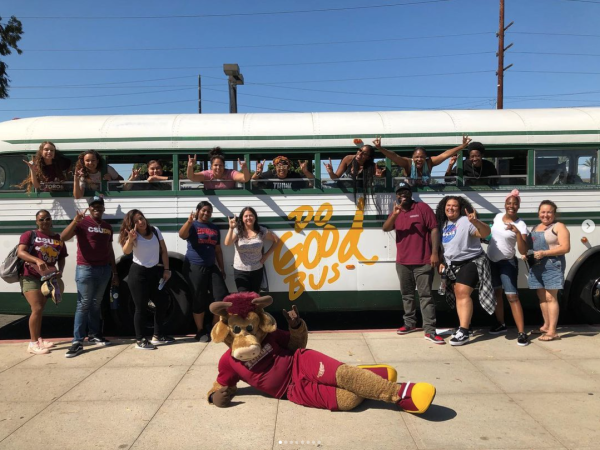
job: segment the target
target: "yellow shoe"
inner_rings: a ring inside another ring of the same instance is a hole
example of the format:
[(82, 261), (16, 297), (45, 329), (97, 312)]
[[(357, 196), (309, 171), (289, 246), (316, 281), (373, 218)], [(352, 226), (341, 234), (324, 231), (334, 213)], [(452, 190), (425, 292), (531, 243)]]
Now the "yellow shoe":
[(401, 383), (399, 393), (400, 400), (398, 400), (396, 404), (404, 411), (415, 414), (422, 414), (429, 408), (436, 394), (436, 388), (431, 384), (422, 382), (418, 383)]
[(377, 365), (362, 365), (356, 366), (360, 368), (368, 370), (380, 376), (380, 377), (389, 381), (396, 382), (397, 380), (397, 371), (391, 366), (383, 364), (379, 364)]

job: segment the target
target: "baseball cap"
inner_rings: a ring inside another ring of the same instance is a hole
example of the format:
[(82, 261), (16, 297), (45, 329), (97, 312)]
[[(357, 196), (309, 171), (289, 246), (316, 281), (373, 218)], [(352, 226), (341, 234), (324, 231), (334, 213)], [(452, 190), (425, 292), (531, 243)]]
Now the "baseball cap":
[(104, 205), (104, 201), (103, 197), (99, 196), (95, 196), (88, 199), (88, 205), (90, 206), (95, 203), (99, 203), (103, 205)]
[(409, 184), (404, 182), (400, 182), (397, 186), (395, 192), (397, 193), (404, 190), (408, 191), (412, 193), (412, 189), (410, 185)]

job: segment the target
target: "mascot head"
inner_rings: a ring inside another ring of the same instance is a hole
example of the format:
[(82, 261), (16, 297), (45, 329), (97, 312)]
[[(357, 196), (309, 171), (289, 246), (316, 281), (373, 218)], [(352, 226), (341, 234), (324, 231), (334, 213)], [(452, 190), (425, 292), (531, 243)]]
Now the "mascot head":
[(220, 302), (213, 302), (210, 306), (210, 311), (214, 314), (220, 316), (220, 321), (212, 328), (211, 337), (215, 343), (223, 342), (231, 348), (231, 353), (234, 358), (243, 361), (251, 360), (259, 355), (262, 347), (261, 343), (267, 334), (276, 331), (276, 320), (262, 309), (272, 304), (273, 299), (269, 296), (260, 297), (255, 292), (242, 292), (229, 295)]

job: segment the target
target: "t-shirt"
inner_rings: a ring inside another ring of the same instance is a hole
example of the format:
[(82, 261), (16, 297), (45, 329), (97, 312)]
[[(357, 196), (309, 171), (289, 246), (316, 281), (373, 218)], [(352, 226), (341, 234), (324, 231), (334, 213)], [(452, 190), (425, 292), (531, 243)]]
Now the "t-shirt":
[(481, 168), (477, 168), (473, 167), (472, 162), (468, 159), (464, 161), (463, 168), (463, 177), (474, 177), (465, 179), (465, 186), (472, 186), (493, 185), (497, 185), (497, 179), (486, 179), (486, 177), (492, 176), (496, 176), (497, 172), (494, 164), (490, 161), (483, 159)]
[(263, 243), (268, 231), (265, 227), (259, 225), (259, 233), (255, 236), (251, 238), (241, 237), (238, 234), (237, 229), (234, 229), (234, 236), (238, 238), (235, 241), (235, 252), (233, 266), (235, 269), (243, 271), (252, 271), (257, 270), (263, 267), (263, 265), (260, 261), (263, 255)]
[(133, 262), (148, 268), (156, 266), (159, 262), (160, 258), (160, 241), (164, 239), (160, 231), (157, 227), (153, 227), (159, 238), (151, 230), (149, 238), (142, 236), (138, 231), (136, 240), (133, 249)]
[[(87, 189), (92, 190), (97, 190), (101, 188), (102, 175), (100, 169), (95, 173), (89, 173), (87, 179), (81, 178), (79, 180), (80, 188), (83, 190)], [(119, 180), (119, 175), (113, 167), (109, 165), (107, 168), (107, 172), (110, 176), (112, 180)]]
[[(516, 233), (506, 229), (506, 225), (503, 220), (504, 213), (499, 213), (495, 216), (491, 230), (491, 239), (488, 248), (488, 256), (490, 260), (495, 262), (506, 259), (510, 259), (514, 257), (516, 253), (516, 246), (517, 240)], [(527, 228), (525, 222), (519, 218), (514, 224), (523, 235), (527, 235)]]
[[(60, 240), (60, 234), (46, 235), (37, 229), (33, 247), (30, 253), (31, 255), (44, 261), (48, 267), (56, 268), (56, 263), (59, 259), (63, 259), (68, 255), (65, 241)], [(25, 262), (23, 276), (28, 276), (40, 279), (42, 275), (54, 272), (54, 270), (48, 270), (47, 273), (41, 274), (37, 272), (37, 265)], [(32, 231), (27, 231), (20, 236), (19, 245), (26, 245), (29, 250)]]
[(396, 231), (396, 247), (397, 251), (396, 260), (396, 264), (411, 265), (419, 265), (430, 264), (430, 260), (432, 251), (431, 234), (431, 230), (437, 227), (437, 220), (432, 210), (426, 203), (420, 202), (413, 202), (408, 212), (402, 210), (396, 218), (394, 226)]
[(471, 224), (466, 216), (461, 216), (456, 222), (446, 221), (442, 229), (442, 243), (444, 250), (444, 257), (447, 263), (455, 261), (464, 261), (474, 258), (479, 255), (482, 251), (481, 243), (479, 238), (473, 235), (477, 230), (475, 226)]
[[(204, 189), (234, 189), (236, 183), (232, 178), (241, 172), (231, 169), (225, 169), (222, 177), (217, 181), (210, 181), (214, 179), (214, 177), (212, 170), (207, 170), (200, 172), (204, 177), (204, 181), (203, 183)], [(230, 181), (222, 181), (224, 180), (232, 180)]]
[(219, 361), (217, 382), (223, 386), (233, 387), (241, 380), (261, 391), (277, 398), (283, 397), (291, 380), (294, 352), (287, 348), (290, 336), (289, 332), (278, 329), (272, 333), (268, 333), (262, 343), (262, 349), (259, 355), (250, 361), (241, 361), (234, 359), (231, 355), (231, 349), (224, 353)]
[[(145, 183), (134, 183), (132, 190), (172, 190), (172, 182), (160, 181), (152, 181)], [(172, 180), (173, 174), (172, 172), (164, 171), (161, 176), (167, 177), (170, 180)], [(148, 173), (140, 175), (139, 180), (142, 181), (147, 181), (148, 177), (149, 177)]]
[(65, 190), (65, 186), (61, 183), (66, 179), (66, 173), (71, 165), (70, 161), (65, 158), (58, 158), (55, 164), (46, 165), (42, 162), (42, 171), (43, 177), (41, 177), (40, 182), (43, 183), (41, 187), (41, 191), (61, 191)]
[(87, 216), (75, 226), (75, 234), (77, 237), (77, 265), (96, 266), (101, 266), (110, 264), (113, 235), (113, 231), (111, 225), (102, 219), (99, 224), (89, 216)]
[(260, 189), (301, 189), (307, 187), (307, 183), (305, 180), (293, 181), (290, 180), (297, 179), (301, 179), (305, 177), (295, 172), (288, 171), (286, 178), (282, 179), (278, 178), (275, 170), (269, 170), (271, 171), (263, 172), (259, 177), (259, 179), (277, 179), (277, 181), (271, 181), (261, 182), (257, 184)]
[(215, 250), (217, 245), (220, 245), (220, 233), (216, 225), (210, 222), (204, 223), (198, 221), (194, 221), (191, 226), (189, 231), (187, 249), (185, 257), (191, 264), (202, 266), (211, 266), (215, 264), (216, 254)]

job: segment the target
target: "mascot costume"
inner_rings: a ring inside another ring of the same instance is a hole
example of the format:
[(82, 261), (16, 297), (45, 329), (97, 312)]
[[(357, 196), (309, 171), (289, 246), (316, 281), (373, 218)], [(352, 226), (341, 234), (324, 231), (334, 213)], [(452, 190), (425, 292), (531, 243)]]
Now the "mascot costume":
[(286, 398), (296, 404), (322, 409), (348, 411), (359, 405), (365, 398), (394, 403), (403, 411), (418, 414), (425, 412), (432, 402), (436, 392), (435, 387), (428, 383), (396, 383), (396, 371), (389, 365), (349, 366), (314, 350), (306, 349), (308, 331), (305, 322), (299, 317), (296, 305), (291, 312), (283, 311), (289, 326), (289, 332), (278, 330), (275, 319), (263, 310), (273, 302), (270, 296), (261, 297), (251, 291), (228, 295), (222, 302), (214, 302), (209, 306), (212, 313), (221, 316), (211, 333), (212, 340), (216, 343), (224, 342), (229, 348), (222, 356), (219, 363), (217, 380), (207, 395), (209, 402), (219, 407), (228, 407), (236, 391), (236, 383), (241, 380), (261, 391), (278, 399)]

